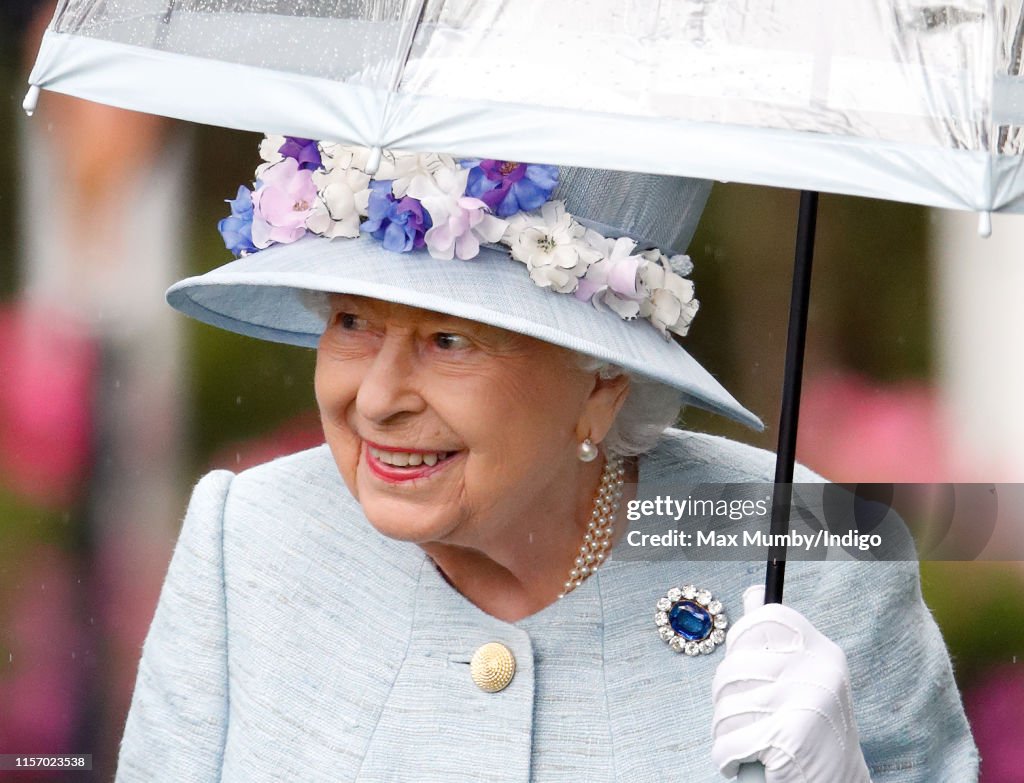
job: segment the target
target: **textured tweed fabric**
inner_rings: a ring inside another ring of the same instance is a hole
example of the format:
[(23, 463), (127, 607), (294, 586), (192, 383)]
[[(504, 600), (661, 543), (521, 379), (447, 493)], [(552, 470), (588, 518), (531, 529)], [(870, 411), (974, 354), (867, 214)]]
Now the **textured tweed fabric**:
[[(761, 563), (680, 561), (647, 563), (613, 559), (571, 595), (513, 625), (486, 615), (452, 589), (418, 547), (380, 537), (348, 493), (325, 446), (234, 475), (222, 470), (204, 477), (195, 490), (144, 649), (120, 755), (117, 781), (418, 781), (721, 781), (710, 760), (710, 682), (723, 652), (692, 658), (674, 653), (658, 638), (653, 622), (654, 602), (669, 587), (691, 581), (712, 590), (738, 618), (743, 588), (764, 578)], [(977, 779), (977, 756), (940, 634), (921, 598), (915, 562), (853, 562), (841, 549), (828, 562), (793, 561), (787, 571), (786, 600), (847, 652), (863, 751), (875, 782), (965, 783)], [(772, 456), (722, 439), (669, 431), (656, 450), (641, 460), (640, 490), (668, 479), (696, 482), (771, 481)], [(518, 669), (508, 689), (485, 694), (470, 680), (469, 663), (475, 649), (494, 640), (513, 651)]]

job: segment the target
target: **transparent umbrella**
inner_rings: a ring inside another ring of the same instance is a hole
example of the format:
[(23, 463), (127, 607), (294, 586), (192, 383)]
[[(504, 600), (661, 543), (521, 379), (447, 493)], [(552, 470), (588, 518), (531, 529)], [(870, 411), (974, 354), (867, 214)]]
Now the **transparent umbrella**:
[(977, 211), (1024, 211), (1024, 81), (1021, 77), (1021, 3), (1017, 0), (962, 0), (932, 5), (916, 0), (792, 0), (783, 4), (766, 0), (467, 0), (61, 0), (30, 77), (29, 109), (41, 87), (127, 108), (221, 126), (363, 145), (690, 176), (875, 197)]
[[(660, 0), (191, 0), (62, 0), (41, 46), (25, 105), (30, 112), (43, 88), (130, 109), (227, 127), (385, 148), (680, 175), (801, 189), (801, 204), (771, 533), (785, 532), (788, 524), (817, 192), (835, 192), (981, 212), (984, 233), (990, 211), (1024, 212), (1024, 14), (1021, 0), (832, 0)], [(770, 550), (766, 600), (781, 601), (785, 550)]]

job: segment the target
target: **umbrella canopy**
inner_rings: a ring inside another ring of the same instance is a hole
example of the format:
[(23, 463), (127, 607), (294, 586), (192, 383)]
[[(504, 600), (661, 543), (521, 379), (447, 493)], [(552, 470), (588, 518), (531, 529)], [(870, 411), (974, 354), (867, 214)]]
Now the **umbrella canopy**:
[(131, 109), (216, 125), (370, 146), (671, 174), (860, 195), (959, 209), (1024, 212), (1024, 78), (1020, 77), (1024, 17), (1020, 0), (967, 0), (931, 5), (915, 0), (794, 0), (784, 3), (741, 0), (323, 0), (63, 0), (52, 22), (31, 75), (30, 107), (40, 87)]

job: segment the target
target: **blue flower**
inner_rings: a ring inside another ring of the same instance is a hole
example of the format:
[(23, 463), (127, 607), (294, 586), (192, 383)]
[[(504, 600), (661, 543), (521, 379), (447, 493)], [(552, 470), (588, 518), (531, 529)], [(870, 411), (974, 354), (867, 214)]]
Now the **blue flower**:
[(431, 218), (418, 200), (407, 196), (397, 201), (392, 194), (392, 180), (370, 182), (371, 191), (368, 203), (368, 219), (363, 222), (360, 227), (382, 243), (385, 249), (394, 252), (407, 252), (425, 247), (424, 233), (433, 226)]
[(526, 164), (507, 161), (470, 159), (461, 162), (462, 167), (470, 168), (465, 195), (480, 199), (500, 217), (508, 217), (522, 211), (537, 209), (549, 199), (558, 183), (558, 167), (539, 164)]
[(231, 206), (231, 215), (218, 222), (218, 227), (227, 248), (237, 257), (257, 250), (252, 239), (253, 206), (252, 201), (252, 192), (244, 186), (240, 186), (235, 199), (225, 201)]

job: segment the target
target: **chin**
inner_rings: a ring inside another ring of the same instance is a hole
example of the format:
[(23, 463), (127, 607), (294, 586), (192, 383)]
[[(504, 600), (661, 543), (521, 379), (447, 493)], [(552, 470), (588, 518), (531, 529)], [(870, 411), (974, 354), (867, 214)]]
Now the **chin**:
[(426, 508), (420, 504), (392, 498), (377, 498), (371, 494), (360, 498), (363, 512), (374, 528), (384, 536), (397, 540), (419, 544), (445, 540), (459, 525), (458, 521), (442, 510), (435, 507)]

